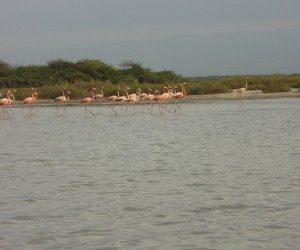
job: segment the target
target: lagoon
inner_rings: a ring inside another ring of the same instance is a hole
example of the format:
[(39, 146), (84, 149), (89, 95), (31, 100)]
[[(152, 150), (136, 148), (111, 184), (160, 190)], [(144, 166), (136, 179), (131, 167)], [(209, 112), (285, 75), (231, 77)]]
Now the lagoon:
[(119, 107), (115, 116), (108, 107), (93, 106), (94, 115), (85, 115), (84, 106), (67, 106), (65, 113), (58, 113), (53, 106), (37, 107), (38, 111), (30, 113), (22, 112), (20, 107), (11, 107), (11, 116), (0, 119), (1, 130), (0, 171), (0, 249), (148, 249), (208, 249), (212, 250), (253, 249), (296, 249), (300, 244), (299, 234), (300, 230), (300, 172), (299, 168), (300, 156), (300, 99), (245, 100), (241, 102), (232, 100), (181, 103), (181, 109), (174, 113), (171, 105), (160, 114), (156, 108), (154, 113), (142, 112), (138, 105), (135, 112), (129, 110), (121, 112)]

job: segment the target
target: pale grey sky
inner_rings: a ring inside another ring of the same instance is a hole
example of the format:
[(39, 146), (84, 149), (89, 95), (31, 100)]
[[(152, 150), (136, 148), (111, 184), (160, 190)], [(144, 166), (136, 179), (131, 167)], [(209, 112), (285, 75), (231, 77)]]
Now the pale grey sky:
[(75, 62), (82, 59), (98, 59), (117, 68), (125, 60), (142, 63), (143, 67), (148, 67), (155, 71), (172, 70), (184, 76), (227, 75), (238, 74), (245, 75), (249, 74), (300, 73), (300, 0), (294, 0), (0, 0), (0, 59), (12, 65), (44, 65), (50, 60), (63, 59)]

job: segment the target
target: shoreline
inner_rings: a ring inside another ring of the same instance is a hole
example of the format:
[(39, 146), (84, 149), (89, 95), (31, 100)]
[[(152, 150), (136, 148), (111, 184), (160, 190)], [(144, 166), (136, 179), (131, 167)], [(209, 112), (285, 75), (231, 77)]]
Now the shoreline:
[[(242, 100), (263, 99), (268, 99), (291, 98), (300, 98), (300, 89), (294, 89), (289, 92), (265, 93), (260, 90), (253, 90), (245, 91), (242, 95)], [(177, 101), (188, 103), (192, 103), (204, 101), (218, 101), (235, 100), (239, 100), (237, 93), (232, 92), (232, 93), (211, 94), (203, 95), (188, 95)], [(32, 105), (36, 106), (54, 106), (59, 104), (51, 100), (42, 99), (38, 101)], [(112, 104), (105, 97), (99, 100), (95, 100), (89, 104), (95, 105), (99, 105), (99, 104), (103, 105)], [(80, 103), (80, 99), (76, 100), (70, 100), (63, 104), (69, 106), (81, 105), (85, 105), (87, 104)], [(20, 101), (15, 101), (9, 106), (22, 106), (24, 102)], [(149, 101), (145, 101), (144, 103), (149, 103)], [(140, 100), (136, 105), (141, 103)], [(117, 105), (121, 103), (115, 103)]]
[[(298, 89), (294, 89), (288, 92), (265, 93), (264, 93), (260, 90), (251, 90), (245, 91), (242, 95), (242, 99), (244, 100), (259, 99), (268, 99), (289, 98), (300, 98), (300, 90)], [(237, 100), (239, 97), (237, 93), (233, 92), (231, 93), (212, 94), (204, 95), (195, 95), (187, 96), (184, 98), (188, 98), (192, 101), (200, 101), (205, 100), (203, 101), (209, 100), (213, 101), (222, 100)]]

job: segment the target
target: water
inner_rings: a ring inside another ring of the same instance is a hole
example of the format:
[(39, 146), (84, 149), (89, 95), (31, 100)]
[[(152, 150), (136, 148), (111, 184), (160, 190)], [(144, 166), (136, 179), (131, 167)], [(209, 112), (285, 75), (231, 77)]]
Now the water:
[(171, 249), (186, 250), (207, 249), (211, 250), (254, 249), (298, 249), (300, 242), (299, 234), (300, 230), (300, 132), (300, 99), (246, 100), (242, 105), (235, 101), (184, 103), (180, 112), (170, 113), (165, 109), (161, 115), (156, 109), (153, 114), (129, 111), (112, 115), (108, 107), (103, 107), (98, 114), (98, 107), (92, 108), (96, 115), (85, 114), (83, 107), (68, 107), (65, 115), (57, 114), (54, 107), (40, 107), (30, 115), (17, 107), (11, 109), (14, 114), (0, 120), (1, 129), (0, 172), (0, 248), (5, 250), (32, 249)]

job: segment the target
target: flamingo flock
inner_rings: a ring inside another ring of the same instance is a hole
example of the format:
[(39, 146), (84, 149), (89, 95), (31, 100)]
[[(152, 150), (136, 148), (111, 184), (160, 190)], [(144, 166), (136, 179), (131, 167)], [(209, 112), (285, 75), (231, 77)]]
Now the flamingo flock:
[[(89, 114), (94, 115), (96, 114), (92, 111), (92, 104), (95, 100), (99, 100), (99, 112), (100, 110), (100, 101), (107, 101), (114, 115), (118, 113), (115, 105), (119, 102), (120, 106), (121, 112), (126, 112), (129, 108), (132, 112), (136, 112), (135, 104), (139, 102), (141, 107), (141, 112), (149, 111), (152, 115), (155, 102), (158, 107), (159, 112), (163, 112), (164, 109), (171, 112), (170, 108), (171, 104), (175, 113), (180, 109), (180, 104), (178, 100), (183, 98), (186, 96), (185, 83), (181, 83), (181, 91), (177, 91), (178, 88), (169, 86), (163, 87), (161, 93), (157, 90), (148, 89), (147, 92), (142, 92), (139, 88), (133, 93), (129, 87), (122, 89), (118, 87), (115, 95), (105, 97), (104, 92), (104, 88), (101, 86), (98, 94), (96, 88), (91, 88), (90, 95), (84, 98), (80, 101), (85, 107), (85, 115)], [(69, 101), (70, 99), (71, 92), (63, 88), (62, 91), (62, 95), (58, 96), (53, 100), (56, 102), (56, 112), (60, 111), (65, 112), (65, 103)], [(0, 117), (8, 114), (7, 106), (11, 105), (15, 101), (14, 90), (8, 90), (5, 97), (0, 100), (0, 106), (2, 106)], [(27, 108), (31, 113), (34, 109), (33, 105), (38, 101), (38, 93), (36, 89), (32, 87), (31, 91), (31, 95), (27, 97), (23, 100), (22, 111)], [(126, 108), (123, 109), (124, 104)]]

